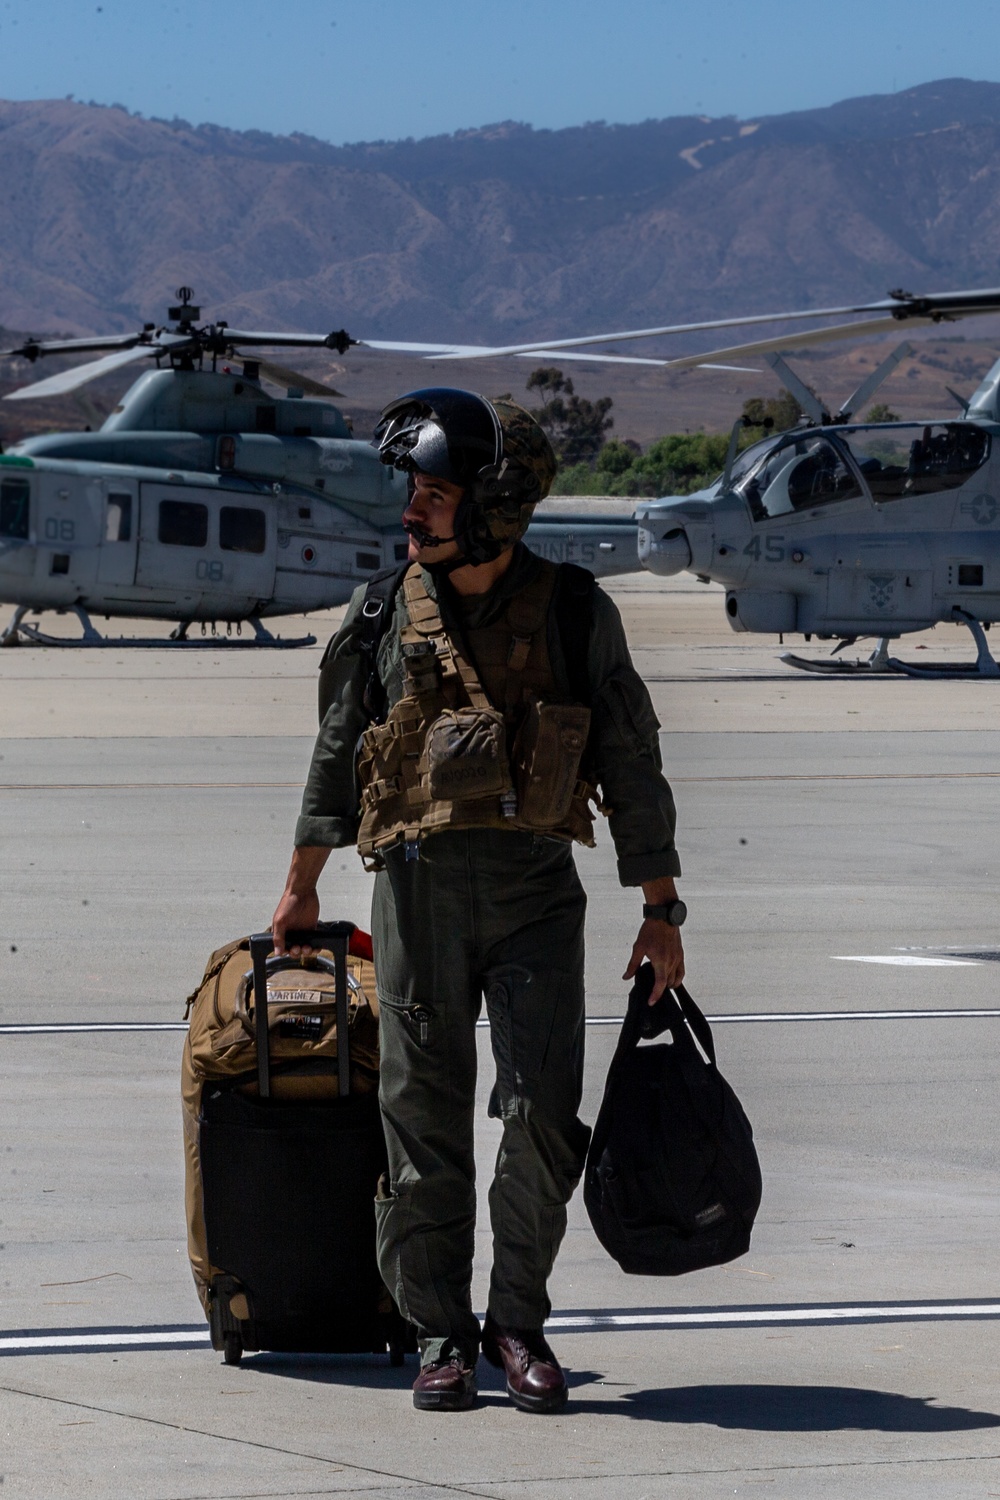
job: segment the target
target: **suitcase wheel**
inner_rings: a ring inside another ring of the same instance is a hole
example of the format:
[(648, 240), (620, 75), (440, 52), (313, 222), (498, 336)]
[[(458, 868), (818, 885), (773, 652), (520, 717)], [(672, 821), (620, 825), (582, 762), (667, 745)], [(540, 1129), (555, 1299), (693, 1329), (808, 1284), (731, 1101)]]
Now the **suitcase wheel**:
[(223, 1353), (224, 1363), (228, 1366), (235, 1366), (241, 1363), (244, 1350), (242, 1340), (239, 1333), (226, 1331), (223, 1336)]

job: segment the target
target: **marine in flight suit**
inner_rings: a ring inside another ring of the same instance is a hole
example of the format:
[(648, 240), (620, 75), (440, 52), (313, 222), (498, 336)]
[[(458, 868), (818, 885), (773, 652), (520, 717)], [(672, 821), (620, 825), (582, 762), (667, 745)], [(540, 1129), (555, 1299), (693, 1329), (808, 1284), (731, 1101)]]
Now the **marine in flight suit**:
[[(319, 730), (297, 827), (292, 868), (272, 926), (279, 952), (287, 929), (313, 926), (319, 911), (316, 883), (330, 850), (357, 842), (377, 865), (372, 917), (380, 1009), (381, 1101), (391, 1171), (376, 1203), (380, 1267), (401, 1310), (419, 1329), (422, 1365), (413, 1400), (422, 1409), (463, 1409), (473, 1403), (478, 1349), (506, 1369), (510, 1396), (529, 1410), (553, 1410), (566, 1400), (565, 1379), (541, 1332), (551, 1307), (545, 1287), (566, 1225), (566, 1207), (583, 1169), (590, 1132), (579, 1118), (584, 1050), (583, 932), (586, 898), (572, 858), (571, 837), (590, 842), (585, 787), (607, 814), (623, 886), (641, 886), (648, 903), (660, 908), (675, 901), (674, 802), (661, 770), (656, 719), (646, 689), (631, 662), (618, 610), (596, 584), (572, 595), (558, 569), (531, 554), (519, 538), (554, 476), (555, 462), (542, 430), (515, 404), (437, 390), (414, 393), (388, 407), (377, 430), (383, 458), (409, 471), (411, 495), (403, 520), (411, 536), (408, 578), (395, 592), (374, 665), (366, 652), (365, 587), (358, 589), (322, 663)], [(443, 704), (415, 692), (412, 648), (414, 616), (429, 622), (439, 664), (454, 643), (464, 675), (455, 690), (459, 704), (477, 689), (516, 726), (526, 680), (546, 699), (573, 704), (585, 681), (590, 720), (573, 813), (541, 833), (498, 799), (443, 804), (385, 791), (363, 750), (372, 720), (424, 703), (432, 720)], [(502, 1137), (489, 1197), (493, 1259), (486, 1326), (480, 1331), (470, 1295), (475, 1226), (474, 1109), (477, 1061), (475, 1026), (484, 998), (496, 1071), (488, 1111), (502, 1123)], [(638, 931), (626, 977), (648, 956), (657, 970), (656, 996), (684, 976), (677, 926), (649, 916)], [(524, 635), (534, 602), (536, 635)]]

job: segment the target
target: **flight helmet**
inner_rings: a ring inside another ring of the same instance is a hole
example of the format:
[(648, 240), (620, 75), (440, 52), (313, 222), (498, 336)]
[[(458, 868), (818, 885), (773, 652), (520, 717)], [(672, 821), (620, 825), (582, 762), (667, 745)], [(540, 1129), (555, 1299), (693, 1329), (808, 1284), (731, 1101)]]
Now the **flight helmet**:
[[(380, 415), (373, 439), (381, 461), (411, 475), (420, 472), (460, 485), (464, 492), (455, 516), (454, 535), (463, 561), (477, 565), (495, 558), (524, 535), (536, 504), (548, 493), (556, 472), (556, 459), (547, 437), (531, 415), (506, 397), (490, 401), (475, 393), (451, 388), (429, 388), (408, 393), (388, 405)], [(424, 544), (452, 538), (434, 539), (414, 527), (411, 532)]]

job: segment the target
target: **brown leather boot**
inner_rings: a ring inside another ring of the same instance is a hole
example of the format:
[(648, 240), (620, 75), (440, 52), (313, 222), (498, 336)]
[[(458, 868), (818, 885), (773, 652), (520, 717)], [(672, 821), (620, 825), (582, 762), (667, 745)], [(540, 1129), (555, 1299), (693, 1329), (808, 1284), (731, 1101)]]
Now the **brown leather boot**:
[(428, 1365), (422, 1368), (413, 1386), (413, 1405), (419, 1410), (457, 1411), (470, 1409), (474, 1405), (478, 1393), (474, 1368), (465, 1364), (461, 1357), (456, 1355), (449, 1359)]
[(483, 1329), (481, 1350), (490, 1363), (506, 1372), (508, 1393), (515, 1405), (529, 1412), (547, 1412), (556, 1410), (567, 1404), (568, 1388), (563, 1371), (541, 1332), (500, 1328), (488, 1314)]

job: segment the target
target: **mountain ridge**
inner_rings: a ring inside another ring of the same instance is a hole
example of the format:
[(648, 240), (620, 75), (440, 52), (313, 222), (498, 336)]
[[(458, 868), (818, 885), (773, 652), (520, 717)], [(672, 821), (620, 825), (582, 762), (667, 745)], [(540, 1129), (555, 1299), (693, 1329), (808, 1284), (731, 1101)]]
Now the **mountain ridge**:
[(161, 316), (175, 286), (190, 283), (207, 315), (237, 322), (324, 330), (345, 324), (355, 336), (509, 342), (617, 327), (852, 301), (904, 283), (917, 291), (1000, 280), (1000, 85), (949, 78), (896, 94), (867, 96), (808, 111), (751, 118), (680, 116), (629, 125), (591, 124), (547, 131), (510, 121), (421, 140), (334, 145), (310, 138), (146, 119), (119, 108), (70, 101), (0, 102), (0, 324), (34, 331), (118, 331)]

